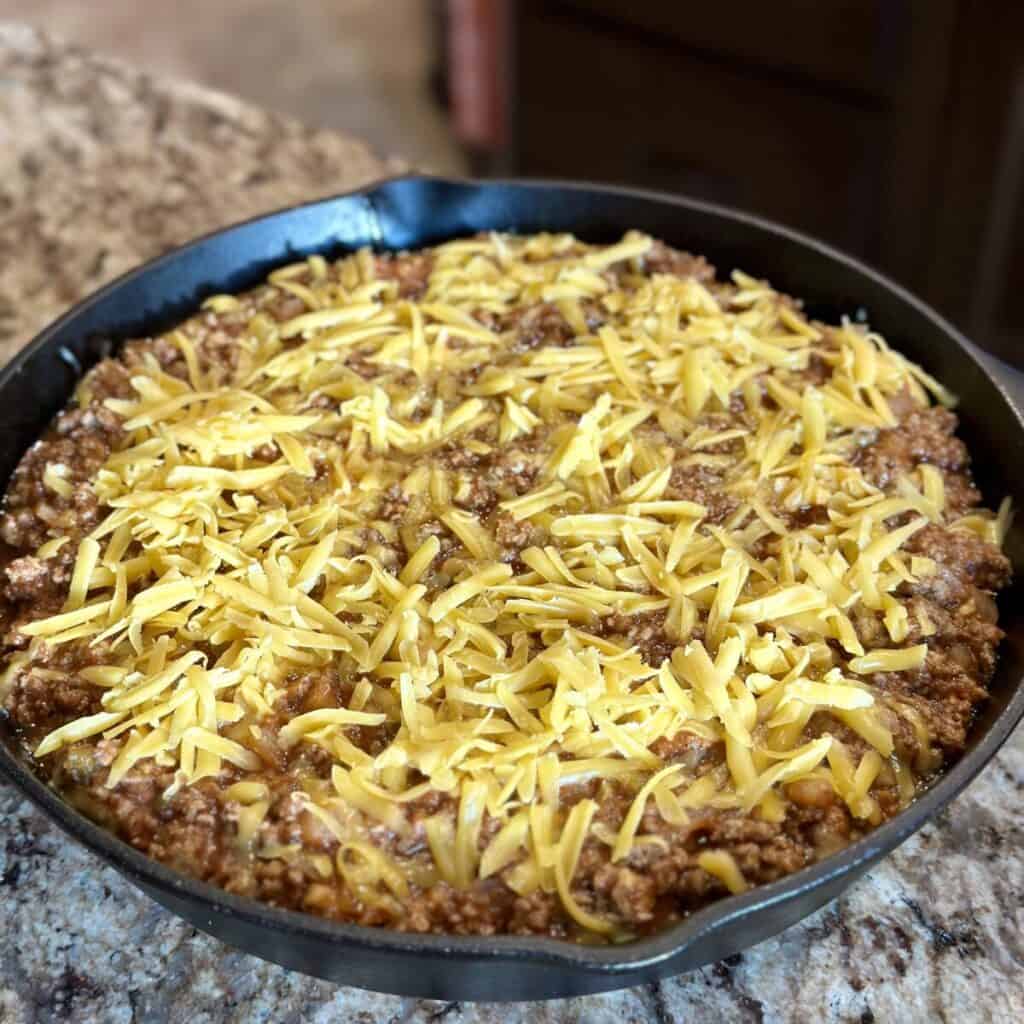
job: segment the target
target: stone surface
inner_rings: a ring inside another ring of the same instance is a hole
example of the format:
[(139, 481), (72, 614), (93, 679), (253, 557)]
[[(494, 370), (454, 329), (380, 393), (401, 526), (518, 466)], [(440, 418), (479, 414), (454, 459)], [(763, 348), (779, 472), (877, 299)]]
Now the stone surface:
[(123, 271), (181, 242), (256, 213), (347, 190), (400, 169), (400, 164), (379, 159), (362, 143), (248, 106), (232, 97), (184, 83), (159, 80), (82, 51), (50, 44), (32, 30), (10, 25), (0, 29), (0, 356), (6, 358), (60, 311)]
[(416, 0), (302, 0), (301, 6), (274, 0), (217, 0), (214, 19), (209, 0), (176, 0), (172, 3), (148, 3), (142, 18), (139, 4), (117, 0), (4, 0), (0, 7), (4, 19), (24, 21), (99, 53), (108, 53), (154, 72), (200, 82), (315, 125), (357, 135), (383, 152), (398, 152), (417, 165), (441, 173), (463, 173), (466, 165), (445, 115), (427, 85), (435, 57), (433, 31), (434, 4)]
[[(138, 1022), (392, 1022), (617, 1024), (701, 1020), (810, 1022), (833, 1021), (1014, 1021), (1024, 1019), (1024, 736), (1020, 732), (958, 801), (837, 901), (787, 932), (732, 959), (682, 977), (616, 994), (553, 1002), (497, 1006), (435, 1003), (370, 994), (304, 977), (231, 950), (171, 916), (63, 836), (11, 788), (0, 784), (0, 1023), (15, 1024), (56, 1020)], [(188, 237), (264, 209), (339, 191), (383, 174), (388, 167), (357, 143), (254, 110), (230, 98), (190, 86), (156, 81), (112, 63), (50, 44), (24, 29), (0, 26), (0, 353), (5, 358), (69, 304), (126, 268)]]

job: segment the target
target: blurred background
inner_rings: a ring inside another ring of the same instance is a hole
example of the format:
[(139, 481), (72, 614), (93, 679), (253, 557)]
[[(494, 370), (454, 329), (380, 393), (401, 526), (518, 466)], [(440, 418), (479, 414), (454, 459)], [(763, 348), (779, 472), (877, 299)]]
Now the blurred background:
[(0, 0), (0, 13), (165, 74), (195, 79), (317, 124), (358, 135), (385, 153), (437, 172), (575, 177), (666, 189), (736, 205), (791, 224), (858, 254), (919, 292), (990, 349), (1009, 353), (1024, 331), (1024, 304), (1014, 300), (1024, 283), (1024, 6), (1015, 0), (730, 0), (720, 3), (650, 0), (193, 0), (146, 4), (126, 0)]

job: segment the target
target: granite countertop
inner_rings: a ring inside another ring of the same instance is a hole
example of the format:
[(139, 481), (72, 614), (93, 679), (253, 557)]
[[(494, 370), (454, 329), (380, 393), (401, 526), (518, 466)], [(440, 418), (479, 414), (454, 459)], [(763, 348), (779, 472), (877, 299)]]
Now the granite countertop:
[[(1024, 732), (1019, 731), (984, 774), (947, 810), (834, 903), (782, 935), (729, 960), (685, 976), (621, 993), (555, 1002), (503, 1006), (437, 1003), (370, 994), (305, 977), (232, 950), (172, 916), (71, 842), (8, 786), (0, 785), (0, 1024), (56, 1020), (234, 1022), (267, 1021), (456, 1022), (670, 1022), (712, 1018), (734, 1021), (1024, 1021)], [(129, 267), (183, 240), (255, 213), (350, 188), (398, 168), (351, 139), (312, 129), (193, 85), (165, 81), (47, 40), (27, 28), (0, 25), (0, 357), (4, 360), (70, 304)]]

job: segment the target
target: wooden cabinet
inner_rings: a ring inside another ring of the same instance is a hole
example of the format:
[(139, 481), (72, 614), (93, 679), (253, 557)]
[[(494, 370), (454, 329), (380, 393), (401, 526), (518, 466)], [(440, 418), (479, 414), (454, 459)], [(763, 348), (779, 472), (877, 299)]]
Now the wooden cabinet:
[(856, 0), (781, 0), (765, 3), (708, 2), (696, 3), (683, 0), (673, 3), (643, 0), (628, 5), (620, 0), (566, 0), (562, 3), (536, 4), (537, 9), (557, 10), (628, 34), (631, 29), (678, 51), (702, 52), (733, 60), (748, 68), (810, 76), (822, 83), (877, 94), (886, 91), (887, 58), (899, 4), (866, 3)]
[(880, 128), (880, 112), (867, 104), (849, 104), (827, 93), (807, 91), (784, 79), (751, 75), (744, 67), (725, 62), (681, 58), (672, 46), (644, 40), (625, 47), (616, 32), (540, 12), (524, 21), (519, 34), (521, 69), (517, 87), (518, 167), (529, 174), (577, 176), (697, 194), (709, 199), (761, 211), (861, 250), (867, 243), (865, 211), (876, 188), (879, 167), (869, 144)]

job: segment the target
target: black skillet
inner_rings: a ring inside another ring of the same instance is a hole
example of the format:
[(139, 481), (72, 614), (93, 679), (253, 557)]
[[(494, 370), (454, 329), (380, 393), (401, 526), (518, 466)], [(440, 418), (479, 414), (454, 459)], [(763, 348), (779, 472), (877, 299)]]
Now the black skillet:
[[(825, 319), (865, 315), (890, 341), (961, 395), (961, 433), (975, 455), (976, 478), (990, 506), (1009, 493), (1018, 508), (1023, 502), (1024, 426), (1003, 388), (978, 361), (970, 344), (931, 309), (880, 274), (822, 244), (765, 220), (697, 201), (642, 192), (564, 183), (475, 183), (409, 176), (253, 220), (197, 240), (130, 273), (86, 300), (43, 332), (0, 373), (0, 484), (6, 481), (20, 458), (67, 401), (81, 372), (126, 339), (151, 334), (185, 319), (209, 293), (239, 291), (256, 284), (275, 266), (316, 252), (332, 256), (365, 244), (389, 250), (426, 245), (482, 230), (569, 231), (595, 243), (613, 241), (629, 228), (641, 229), (682, 248), (705, 255), (725, 273), (736, 266), (806, 300), (810, 313)], [(615, 989), (682, 972), (738, 952), (787, 927), (833, 898), (922, 825), (980, 772), (1024, 713), (1024, 602), (1018, 585), (1001, 597), (1001, 624), (1007, 633), (992, 691), (973, 728), (966, 754), (906, 811), (848, 849), (779, 882), (719, 902), (655, 937), (619, 946), (591, 947), (532, 937), (458, 937), (411, 934), (340, 924), (235, 897), (155, 863), (73, 810), (39, 779), (0, 718), (0, 768), (18, 788), (70, 834), (157, 900), (205, 932), (279, 964), (338, 982), (396, 994), (443, 999), (534, 999)], [(1024, 567), (1024, 530), (1015, 528), (1008, 539), (1008, 552), (1018, 572)]]

